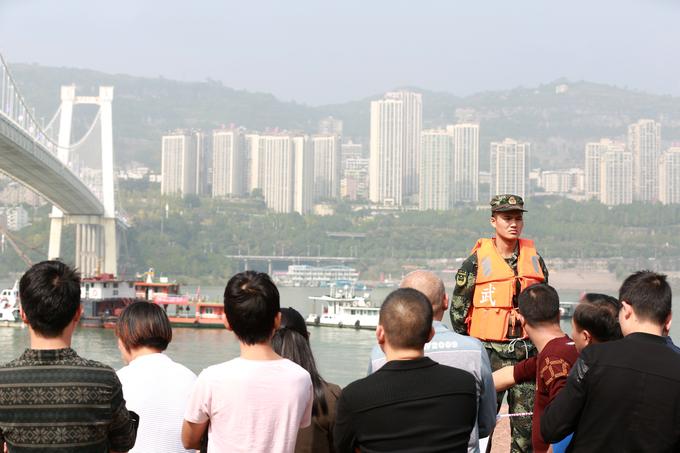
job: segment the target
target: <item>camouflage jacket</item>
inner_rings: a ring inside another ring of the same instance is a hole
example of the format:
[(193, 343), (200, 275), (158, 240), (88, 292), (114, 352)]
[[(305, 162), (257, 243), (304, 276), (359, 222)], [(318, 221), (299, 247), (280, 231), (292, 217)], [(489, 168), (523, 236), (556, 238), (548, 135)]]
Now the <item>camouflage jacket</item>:
[[(467, 335), (467, 327), (465, 323), (469, 310), (473, 300), (478, 266), (476, 253), (473, 253), (465, 260), (456, 274), (455, 280), (455, 285), (450, 303), (450, 317), (452, 328), (455, 332), (463, 335)], [(516, 273), (519, 250), (517, 249), (510, 258), (505, 260)], [(548, 271), (543, 258), (539, 256), (539, 263), (544, 274), (546, 283), (548, 282)]]

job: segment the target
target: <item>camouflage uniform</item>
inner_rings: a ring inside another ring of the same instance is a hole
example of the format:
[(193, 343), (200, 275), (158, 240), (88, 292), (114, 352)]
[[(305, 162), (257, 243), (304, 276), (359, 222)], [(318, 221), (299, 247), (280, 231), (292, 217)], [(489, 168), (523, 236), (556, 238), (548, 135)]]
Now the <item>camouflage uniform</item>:
[[(450, 303), (450, 317), (453, 330), (459, 334), (468, 335), (465, 320), (473, 300), (477, 271), (477, 255), (473, 253), (463, 263), (456, 275), (456, 283)], [(499, 342), (481, 341), (489, 355), (492, 371), (496, 370), (505, 366), (513, 365), (526, 358), (536, 355), (537, 351), (529, 339), (523, 340), (519, 339), (508, 342)], [(535, 385), (529, 382), (517, 385), (508, 390), (508, 397), (509, 413), (532, 412), (534, 403)], [(511, 453), (523, 453), (532, 451), (531, 442), (531, 417), (514, 417), (510, 419), (512, 438)], [(515, 272), (517, 273), (518, 247), (511, 257), (505, 260)], [(548, 271), (542, 258), (539, 255), (539, 262), (547, 283)], [(499, 410), (505, 392), (499, 392), (497, 396)], [(513, 305), (517, 306), (516, 295), (513, 300)]]

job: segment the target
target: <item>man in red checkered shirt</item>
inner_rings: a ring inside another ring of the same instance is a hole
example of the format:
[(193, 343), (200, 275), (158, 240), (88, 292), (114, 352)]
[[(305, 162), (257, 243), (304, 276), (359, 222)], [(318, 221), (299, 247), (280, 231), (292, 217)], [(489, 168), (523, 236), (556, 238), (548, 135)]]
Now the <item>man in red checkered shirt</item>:
[(521, 323), (539, 352), (538, 355), (522, 361), (513, 366), (505, 367), (493, 373), (496, 390), (501, 391), (519, 383), (536, 380), (536, 390), (532, 423), (532, 444), (534, 453), (546, 453), (550, 445), (542, 439), (540, 432), (540, 418), (545, 408), (565, 385), (568, 373), (579, 356), (574, 343), (560, 328), (559, 298), (557, 293), (550, 285), (538, 284), (528, 288), (521, 293), (518, 299)]

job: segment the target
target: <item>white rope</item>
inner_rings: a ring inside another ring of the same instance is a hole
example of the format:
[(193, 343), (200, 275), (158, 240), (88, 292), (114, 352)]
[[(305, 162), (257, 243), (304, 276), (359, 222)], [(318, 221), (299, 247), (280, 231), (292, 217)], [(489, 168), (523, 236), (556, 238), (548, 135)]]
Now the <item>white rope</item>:
[(519, 412), (521, 413), (502, 414), (498, 414), (497, 416), (497, 420), (501, 419), (502, 418), (523, 417), (528, 416), (533, 416), (533, 412)]

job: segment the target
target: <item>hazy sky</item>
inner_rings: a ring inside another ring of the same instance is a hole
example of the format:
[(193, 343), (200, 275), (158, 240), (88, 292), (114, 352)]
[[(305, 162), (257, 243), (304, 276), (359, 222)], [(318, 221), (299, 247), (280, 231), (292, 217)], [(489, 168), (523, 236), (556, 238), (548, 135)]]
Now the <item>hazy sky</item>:
[(252, 0), (234, 1), (120, 0), (0, 0), (0, 51), (8, 61), (95, 69), (108, 72), (186, 80), (216, 79), (233, 88), (269, 92), (282, 99), (317, 104), (355, 100), (399, 86), (414, 86), (463, 95), (485, 90), (538, 85), (562, 77), (608, 83), (658, 93), (680, 95), (680, 2), (673, 0), (573, 0), (569, 1), (531, 0), (411, 0)]

